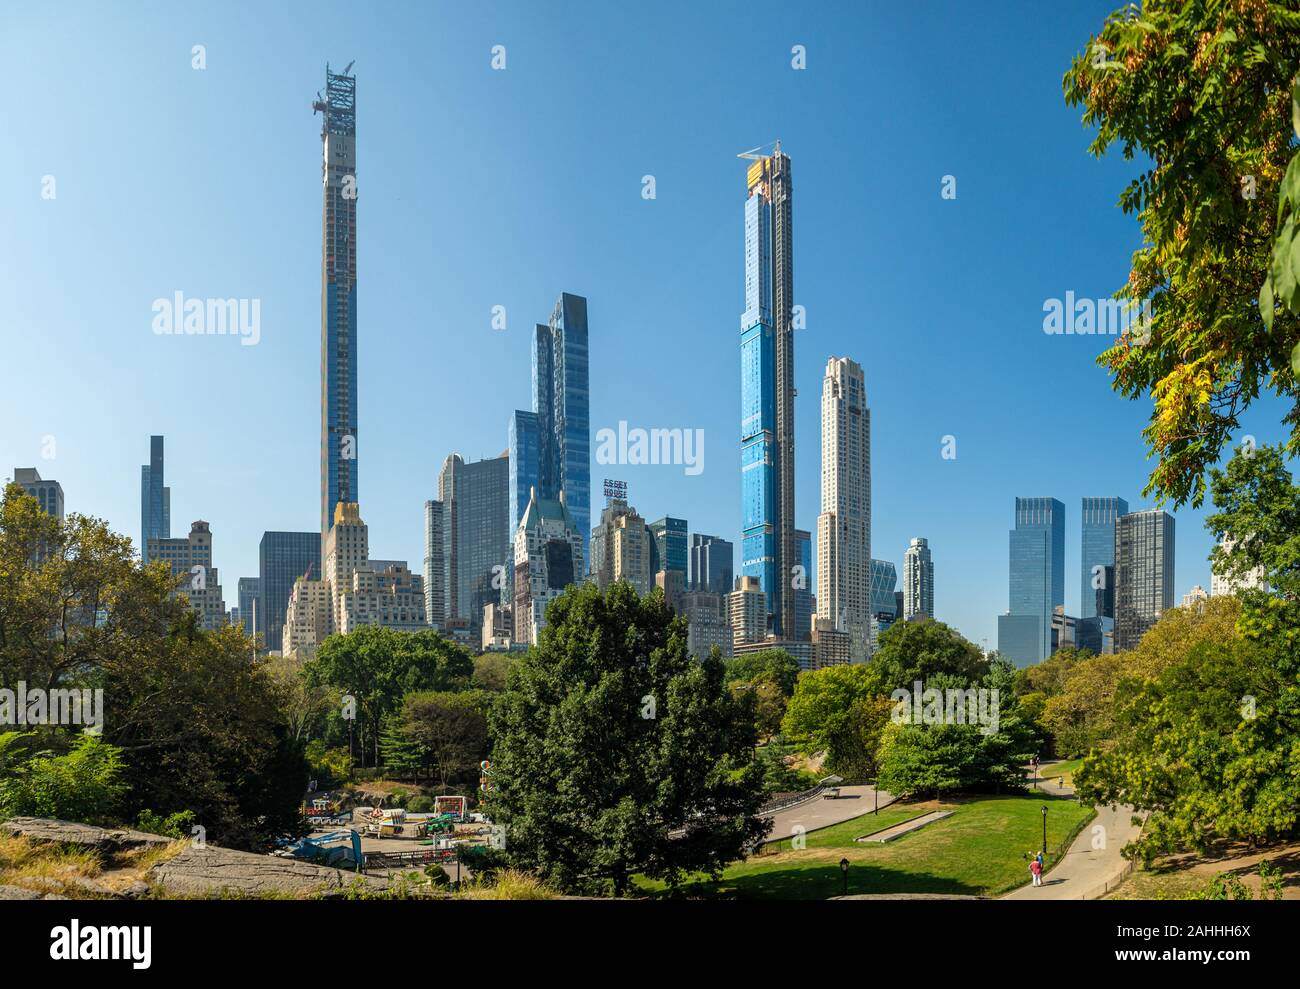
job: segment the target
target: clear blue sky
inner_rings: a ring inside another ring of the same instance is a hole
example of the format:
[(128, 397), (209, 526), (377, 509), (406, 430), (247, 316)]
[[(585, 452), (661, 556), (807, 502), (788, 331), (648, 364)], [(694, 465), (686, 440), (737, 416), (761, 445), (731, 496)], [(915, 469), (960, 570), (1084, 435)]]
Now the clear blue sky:
[[(1091, 159), (1077, 112), (1062, 103), (1061, 74), (1116, 1), (1070, 3), (547, 3), (171, 3), (10, 5), (0, 49), (10, 87), (0, 164), (0, 326), (4, 370), (0, 467), (33, 466), (64, 484), (68, 510), (94, 514), (139, 539), (139, 474), (152, 432), (166, 435), (173, 535), (207, 518), (228, 606), (239, 576), (255, 575), (261, 532), (319, 526), (320, 120), (309, 108), (325, 72), (355, 59), (358, 82), (360, 491), (374, 556), (422, 562), (422, 506), (449, 451), (474, 459), (502, 452), (510, 410), (529, 407), (529, 334), (563, 289), (590, 299), (592, 424), (703, 428), (706, 470), (692, 478), (673, 466), (593, 468), (593, 480), (622, 475), (641, 514), (686, 516), (692, 529), (739, 538), (738, 405), (745, 149), (780, 138), (794, 165), (796, 298), (809, 317), (796, 342), (797, 524), (814, 532), (819, 508), (819, 395), (826, 357), (845, 354), (863, 363), (873, 420), (873, 554), (899, 563), (910, 536), (928, 536), (935, 557), (937, 616), (992, 647), (1007, 600), (1008, 535), (1015, 495), (1053, 495), (1067, 505), (1066, 610), (1078, 613), (1079, 497), (1119, 494), (1137, 509), (1148, 466), (1139, 436), (1150, 402), (1121, 400), (1093, 361), (1104, 340), (1042, 333), (1044, 299), (1107, 296), (1123, 282), (1139, 230), (1113, 204), (1135, 164)], [(188, 296), (260, 298), (261, 342), (153, 335), (151, 302), (180, 290)], [(1202, 511), (1178, 511), (1177, 592), (1210, 580)], [(1280, 412), (1264, 404), (1244, 425), (1262, 443), (1277, 440)], [(507, 70), (491, 70), (491, 47), (506, 46)], [(508, 330), (491, 329), (492, 306), (506, 306)], [(956, 176), (958, 199), (940, 198), (942, 176)], [(944, 435), (957, 437), (957, 460), (940, 458)], [(807, 69), (791, 69), (794, 44), (806, 45)], [(193, 45), (206, 46), (207, 69), (191, 69)], [(41, 199), (42, 176), (55, 176), (57, 199)], [(640, 196), (645, 174), (656, 176), (657, 199)], [(56, 437), (56, 459), (40, 458), (45, 435)]]

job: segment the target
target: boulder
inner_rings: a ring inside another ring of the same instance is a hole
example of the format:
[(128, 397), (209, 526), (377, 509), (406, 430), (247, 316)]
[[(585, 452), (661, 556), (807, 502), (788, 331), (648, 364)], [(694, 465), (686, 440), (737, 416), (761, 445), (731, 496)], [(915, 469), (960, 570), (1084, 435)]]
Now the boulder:
[(242, 852), (209, 845), (198, 847), (191, 845), (172, 858), (153, 867), (148, 876), (150, 883), (163, 889), (165, 896), (220, 896), (227, 894), (255, 896), (275, 894), (297, 896), (341, 890), (358, 879), (368, 888), (379, 891), (388, 887), (387, 880), (353, 873), (283, 857)]
[(107, 829), (80, 823), (30, 817), (12, 817), (0, 824), (0, 830), (14, 837), (22, 837), (38, 843), (64, 844), (100, 850), (109, 853), (132, 848), (170, 844), (174, 839), (128, 829)]

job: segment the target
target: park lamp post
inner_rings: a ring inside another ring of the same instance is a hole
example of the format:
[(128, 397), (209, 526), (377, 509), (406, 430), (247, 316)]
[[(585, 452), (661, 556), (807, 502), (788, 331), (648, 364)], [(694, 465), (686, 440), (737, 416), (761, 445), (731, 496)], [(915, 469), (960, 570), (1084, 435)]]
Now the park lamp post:
[(1047, 834), (1046, 830), (1048, 810), (1048, 806), (1044, 805), (1041, 808), (1043, 827), (1042, 851), (1045, 858), (1047, 850)]
[(839, 864), (842, 872), (843, 884), (843, 894), (847, 896), (848, 888), (848, 876), (850, 864), (848, 858), (842, 858)]

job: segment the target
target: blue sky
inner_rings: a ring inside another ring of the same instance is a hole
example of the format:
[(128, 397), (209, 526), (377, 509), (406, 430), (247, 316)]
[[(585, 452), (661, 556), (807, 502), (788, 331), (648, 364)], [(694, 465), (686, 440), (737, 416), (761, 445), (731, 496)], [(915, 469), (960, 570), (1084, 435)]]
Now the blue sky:
[[(529, 332), (565, 290), (590, 300), (592, 425), (703, 428), (706, 468), (593, 466), (593, 477), (622, 476), (644, 517), (685, 516), (693, 530), (739, 538), (739, 328), (745, 164), (736, 153), (779, 138), (793, 161), (796, 300), (808, 314), (796, 342), (797, 524), (814, 532), (819, 506), (819, 390), (827, 356), (849, 355), (863, 364), (873, 420), (873, 554), (900, 565), (909, 537), (927, 536), (936, 562), (936, 616), (992, 647), (1007, 600), (1008, 535), (1016, 495), (1053, 495), (1067, 505), (1066, 610), (1078, 613), (1079, 498), (1119, 494), (1137, 509), (1149, 467), (1140, 437), (1150, 402), (1121, 400), (1093, 361), (1104, 339), (1042, 333), (1045, 299), (1109, 296), (1123, 281), (1140, 232), (1113, 204), (1136, 164), (1089, 157), (1087, 134), (1061, 96), (1061, 74), (1114, 3), (821, 3), (532, 3), (399, 3), (33, 4), (8, 11), (0, 52), (11, 87), (0, 167), (0, 326), (4, 370), (0, 467), (33, 466), (64, 484), (68, 510), (94, 514), (139, 539), (139, 474), (152, 432), (165, 434), (174, 536), (206, 518), (229, 606), (238, 576), (255, 575), (261, 532), (319, 526), (320, 120), (309, 109), (329, 60), (336, 69), (355, 59), (358, 82), (360, 497), (374, 556), (422, 562), (422, 509), (448, 452), (479, 459), (503, 451), (509, 412), (529, 405)], [(151, 333), (152, 300), (174, 294), (261, 299), (261, 342), (247, 347), (228, 337), (164, 337)], [(1202, 511), (1178, 510), (1177, 593), (1210, 581)], [(1261, 444), (1279, 438), (1277, 406), (1263, 402), (1242, 424)], [(490, 68), (492, 46), (505, 45), (506, 70)], [(956, 177), (957, 199), (941, 199), (942, 176)], [(792, 46), (806, 45), (806, 69), (791, 68)], [(956, 437), (956, 460), (940, 457), (943, 436)], [(192, 46), (205, 45), (206, 69), (192, 69)], [(656, 199), (642, 199), (642, 176), (655, 175)], [(491, 328), (495, 305), (506, 307), (507, 330)], [(40, 196), (45, 175), (55, 176), (56, 199)], [(42, 460), (43, 437), (55, 437), (55, 458)]]

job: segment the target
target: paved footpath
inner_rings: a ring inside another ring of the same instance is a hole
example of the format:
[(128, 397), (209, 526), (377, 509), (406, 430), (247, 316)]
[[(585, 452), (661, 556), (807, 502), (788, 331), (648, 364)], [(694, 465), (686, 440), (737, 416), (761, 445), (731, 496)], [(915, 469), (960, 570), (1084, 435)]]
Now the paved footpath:
[[(1095, 817), (1082, 830), (1072, 843), (1066, 854), (1043, 877), (1043, 885), (1035, 888), (1030, 881), (1026, 862), (1026, 884), (1002, 898), (1013, 900), (1038, 899), (1044, 900), (1099, 899), (1120, 877), (1128, 863), (1121, 854), (1124, 846), (1137, 837), (1141, 826), (1130, 823), (1134, 812), (1128, 807), (1099, 806)], [(1073, 795), (1073, 787), (1059, 785), (1052, 777), (1052, 765), (1044, 764), (1040, 769), (1047, 781), (1038, 782), (1039, 791), (1054, 795)], [(1100, 849), (1093, 848), (1095, 829), (1099, 826), (1104, 827), (1105, 847)]]
[[(809, 832), (843, 822), (870, 812), (876, 807), (875, 791), (870, 785), (856, 786), (840, 786), (838, 798), (827, 799), (820, 795), (796, 805), (778, 811), (772, 815), (773, 827), (768, 836), (769, 841), (789, 839), (795, 832), (796, 825)], [(896, 798), (882, 789), (880, 793), (879, 806), (882, 810)], [(864, 834), (875, 829), (870, 826), (866, 826)]]

